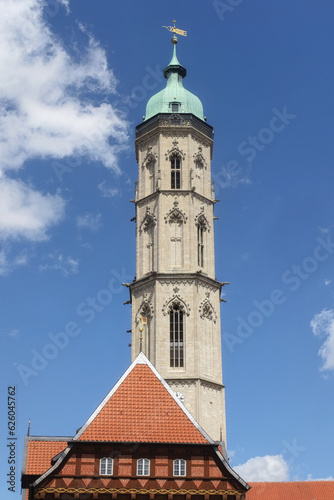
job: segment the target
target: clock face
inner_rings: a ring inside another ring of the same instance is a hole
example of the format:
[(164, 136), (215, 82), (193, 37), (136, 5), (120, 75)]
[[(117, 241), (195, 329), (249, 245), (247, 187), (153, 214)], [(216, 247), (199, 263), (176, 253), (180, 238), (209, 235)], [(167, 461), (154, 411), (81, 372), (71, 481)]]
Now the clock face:
[(175, 394), (178, 399), (183, 403), (184, 403), (185, 399), (184, 395), (180, 392), (176, 392)]

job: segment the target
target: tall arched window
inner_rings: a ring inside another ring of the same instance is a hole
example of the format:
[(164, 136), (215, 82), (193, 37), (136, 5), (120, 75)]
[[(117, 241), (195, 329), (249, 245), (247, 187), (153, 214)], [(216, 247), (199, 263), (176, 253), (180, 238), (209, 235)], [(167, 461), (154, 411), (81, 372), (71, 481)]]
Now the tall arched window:
[(184, 313), (179, 304), (173, 304), (169, 314), (170, 318), (170, 367), (184, 367)]
[(100, 459), (100, 475), (112, 475), (113, 473), (113, 462), (112, 458), (108, 457), (103, 457), (105, 458)]
[(197, 236), (198, 256), (198, 266), (203, 267), (204, 265), (204, 237), (205, 227), (204, 225), (199, 223), (197, 227)]
[(155, 223), (153, 219), (148, 219), (145, 225), (144, 230), (144, 273), (150, 272), (154, 270), (154, 231)]
[(155, 162), (152, 158), (148, 163), (147, 165), (148, 185), (148, 192), (150, 193), (155, 191)]
[(149, 476), (150, 472), (150, 460), (146, 458), (142, 458), (137, 460), (137, 475), (140, 476)]
[(152, 358), (151, 357), (151, 344), (150, 340), (151, 318), (151, 311), (150, 307), (148, 303), (144, 303), (141, 309), (140, 313), (141, 321), (143, 328), (143, 341), (142, 350), (148, 359)]
[(170, 239), (171, 243), (170, 248), (170, 265), (174, 268), (182, 267), (183, 263), (183, 218), (179, 212), (176, 212), (171, 215), (169, 219), (170, 231)]
[(180, 158), (177, 154), (173, 154), (170, 158), (171, 168), (171, 189), (180, 189), (181, 187), (181, 162)]
[(205, 245), (206, 241), (205, 232), (207, 231), (208, 227), (207, 222), (204, 216), (200, 215), (197, 219), (196, 223), (197, 229), (197, 248), (198, 266), (200, 267), (204, 267), (205, 259)]

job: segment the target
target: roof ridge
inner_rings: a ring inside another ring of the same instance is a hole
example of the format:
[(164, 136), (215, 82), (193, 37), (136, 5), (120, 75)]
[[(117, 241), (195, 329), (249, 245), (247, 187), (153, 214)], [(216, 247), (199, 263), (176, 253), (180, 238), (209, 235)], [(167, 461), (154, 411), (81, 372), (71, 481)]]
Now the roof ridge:
[(28, 438), (28, 441), (69, 441), (73, 439), (73, 436), (34, 436), (28, 435), (30, 436), (24, 436)]

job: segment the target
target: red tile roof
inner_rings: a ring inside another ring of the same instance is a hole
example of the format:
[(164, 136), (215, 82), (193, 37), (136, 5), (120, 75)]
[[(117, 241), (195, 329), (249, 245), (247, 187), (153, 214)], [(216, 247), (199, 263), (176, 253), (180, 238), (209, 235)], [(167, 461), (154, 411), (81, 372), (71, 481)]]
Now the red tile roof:
[(51, 459), (62, 451), (67, 447), (67, 442), (63, 440), (62, 441), (38, 440), (30, 440), (28, 443), (27, 462), (25, 474), (41, 475), (48, 470), (51, 466)]
[(251, 486), (251, 490), (247, 492), (246, 500), (329, 500), (334, 499), (334, 481), (305, 481), (301, 482), (261, 482), (247, 483)]
[(209, 443), (196, 422), (192, 420), (174, 399), (166, 385), (147, 363), (133, 364), (122, 378), (119, 385), (113, 389), (79, 432), (76, 438), (82, 441), (110, 441), (143, 442), (192, 443)]

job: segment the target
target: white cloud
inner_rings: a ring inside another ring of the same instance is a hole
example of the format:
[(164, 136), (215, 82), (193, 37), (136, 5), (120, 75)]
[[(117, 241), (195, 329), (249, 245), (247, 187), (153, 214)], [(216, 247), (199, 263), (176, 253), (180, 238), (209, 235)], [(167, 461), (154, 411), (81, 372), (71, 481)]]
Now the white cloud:
[(69, 0), (58, 0), (59, 2), (60, 3), (65, 7), (67, 12), (69, 12)]
[(334, 477), (333, 476), (329, 476), (325, 478), (313, 478), (312, 474), (308, 474), (307, 479), (305, 480), (310, 481), (334, 481)]
[(319, 229), (322, 234), (328, 234), (330, 230), (328, 229), (330, 228), (318, 226)]
[(9, 333), (8, 331), (8, 336), (12, 337), (13, 338), (18, 338), (19, 336), (19, 331), (18, 329), (15, 329), (11, 330)]
[(98, 104), (89, 101), (87, 97), (93, 90), (95, 98), (98, 92), (111, 93), (115, 91), (116, 79), (108, 66), (105, 52), (90, 35), (86, 47), (81, 47), (80, 60), (76, 61), (68, 53), (43, 20), (42, 0), (18, 0), (11, 2), (0, 0), (0, 7), (2, 14), (0, 18), (0, 89), (1, 100), (0, 117), (0, 156), (2, 169), (19, 168), (28, 158), (61, 158), (71, 155), (84, 155), (94, 161), (100, 161), (106, 166), (118, 171), (117, 154), (127, 138), (127, 124), (119, 115), (111, 105), (105, 102)]
[(311, 327), (314, 335), (321, 337), (327, 337), (326, 339), (320, 348), (318, 354), (323, 360), (323, 364), (320, 371), (333, 370), (334, 372), (334, 309), (323, 309), (320, 313), (315, 315), (311, 321)]
[(33, 241), (39, 241), (47, 239), (47, 232), (48, 228), (58, 222), (64, 215), (65, 202), (60, 195), (43, 194), (26, 185), (19, 181), (10, 179), (3, 177), (0, 181), (0, 239), (5, 240), (10, 238), (14, 239), (23, 238)]
[(102, 193), (102, 196), (105, 197), (113, 197), (120, 196), (121, 192), (118, 188), (112, 187), (108, 187), (106, 182), (104, 179), (98, 186), (98, 187)]
[(70, 256), (65, 257), (61, 254), (56, 253), (49, 254), (47, 258), (49, 262), (46, 264), (39, 266), (39, 270), (42, 271), (54, 270), (59, 271), (67, 278), (70, 274), (77, 274), (79, 266), (79, 261), (75, 259)]
[(5, 276), (9, 274), (12, 270), (20, 266), (25, 265), (28, 261), (28, 255), (24, 252), (20, 254), (13, 257), (9, 257), (10, 247), (9, 249), (7, 244), (0, 249), (0, 276)]
[[(32, 184), (28, 185), (16, 177), (14, 181), (10, 172), (20, 170), (28, 159), (50, 159), (59, 160), (73, 156), (85, 156), (85, 161), (97, 161), (119, 173), (118, 158), (119, 152), (126, 147), (128, 124), (106, 97), (115, 93), (116, 79), (108, 64), (105, 52), (91, 35), (80, 25), (79, 28), (86, 38), (86, 43), (80, 43), (79, 49), (73, 44), (69, 54), (59, 37), (53, 34), (43, 16), (54, 14), (44, 0), (0, 0), (0, 218), (0, 240), (25, 239), (32, 241), (40, 241), (48, 238), (48, 230), (60, 221), (64, 214), (65, 203), (59, 194), (39, 192)], [(7, 251), (2, 250), (0, 257), (0, 274), (5, 274), (14, 266), (14, 260), (8, 256)], [(69, 0), (58, 0), (58, 5), (69, 11)]]
[(331, 285), (332, 281), (333, 280), (327, 279), (324, 280), (324, 285), (327, 286)]
[(285, 461), (281, 455), (268, 455), (261, 457), (255, 457), (250, 459), (244, 464), (233, 467), (234, 470), (246, 481), (262, 482), (279, 481), (287, 481), (289, 476), (288, 464)]
[(88, 213), (82, 216), (78, 216), (77, 219), (76, 224), (78, 228), (84, 228), (89, 229), (94, 231), (98, 230), (101, 226), (101, 213), (95, 214), (95, 215), (91, 213)]

